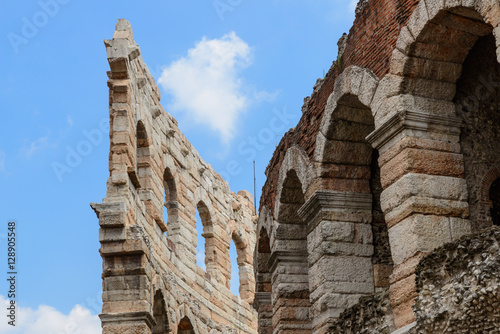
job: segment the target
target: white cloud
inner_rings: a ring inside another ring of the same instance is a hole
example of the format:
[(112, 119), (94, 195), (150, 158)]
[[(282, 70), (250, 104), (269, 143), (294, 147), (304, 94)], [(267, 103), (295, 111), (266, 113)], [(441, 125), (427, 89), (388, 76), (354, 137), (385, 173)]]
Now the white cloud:
[(40, 150), (49, 146), (49, 143), (48, 136), (44, 136), (37, 139), (33, 141), (27, 140), (25, 141), (25, 145), (21, 148), (20, 153), (20, 154), (26, 158), (31, 158), (32, 155), (36, 152)]
[(4, 151), (0, 151), (0, 172), (3, 171), (5, 171), (5, 161), (6, 155)]
[(67, 115), (67, 119), (66, 119), (68, 126), (68, 130), (66, 131), (68, 131), (73, 127), (74, 123), (71, 117), (72, 116)]
[(219, 134), (224, 142), (228, 143), (234, 134), (237, 120), (239, 115), (247, 110), (255, 97), (262, 99), (273, 98), (272, 93), (258, 92), (254, 89), (245, 89), (239, 71), (251, 64), (252, 52), (248, 44), (238, 37), (236, 33), (232, 32), (219, 39), (209, 40), (205, 37), (190, 50), (186, 56), (174, 62), (164, 69), (158, 81), (163, 88), (172, 96), (172, 101), (168, 107), (172, 110), (185, 113), (190, 120), (202, 125), (206, 125)]
[[(11, 334), (38, 334), (42, 333), (47, 334), (101, 334), (101, 330), (100, 321), (97, 315), (92, 315), (88, 309), (78, 305), (73, 308), (68, 315), (63, 314), (54, 308), (46, 305), (41, 305), (36, 310), (21, 307), (18, 309), (16, 327), (10, 325), (4, 320), (0, 322), (0, 333)], [(9, 301), (4, 297), (0, 295), (0, 304), (5, 311)]]

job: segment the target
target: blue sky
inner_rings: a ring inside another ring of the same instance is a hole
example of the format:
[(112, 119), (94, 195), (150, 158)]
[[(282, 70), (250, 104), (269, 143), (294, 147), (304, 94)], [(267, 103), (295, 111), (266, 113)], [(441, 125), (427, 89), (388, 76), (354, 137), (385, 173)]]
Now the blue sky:
[[(182, 130), (204, 159), (228, 180), (233, 191), (244, 189), (253, 191), (252, 159), (256, 159), (258, 199), (265, 180), (264, 171), (275, 147), (284, 133), (299, 121), (303, 98), (311, 93), (315, 80), (328, 70), (337, 53), (337, 41), (351, 26), (354, 18), (353, 4), (346, 0), (285, 0), (129, 1), (26, 0), (0, 2), (0, 41), (0, 93), (2, 120), (0, 127), (0, 240), (2, 276), (6, 271), (5, 235), (8, 220), (16, 220), (18, 228), (18, 301), (22, 311), (17, 329), (6, 327), (4, 319), (0, 324), (0, 333), (99, 333), (97, 315), (100, 311), (101, 275), (102, 263), (98, 251), (98, 220), (89, 206), (89, 202), (99, 202), (105, 197), (109, 143), (106, 126), (108, 116), (107, 61), (103, 39), (111, 39), (117, 18), (126, 18), (132, 23), (136, 42), (140, 45), (143, 57), (155, 79), (160, 80), (164, 107), (176, 117)], [(7, 290), (6, 281), (0, 279), (0, 304), (4, 302)], [(93, 142), (86, 137), (94, 133)]]

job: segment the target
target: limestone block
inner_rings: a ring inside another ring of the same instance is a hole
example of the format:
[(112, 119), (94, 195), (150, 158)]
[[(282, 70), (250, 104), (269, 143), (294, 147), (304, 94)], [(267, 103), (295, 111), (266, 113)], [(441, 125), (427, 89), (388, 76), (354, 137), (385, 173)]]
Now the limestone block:
[(371, 155), (372, 149), (370, 145), (366, 143), (362, 142), (349, 142), (334, 140), (328, 140), (325, 144), (324, 153), (323, 158), (325, 162), (330, 163), (337, 163), (359, 165), (368, 165), (371, 161)]
[(309, 271), (311, 290), (315, 290), (319, 286), (327, 282), (339, 282), (362, 283), (369, 283), (373, 285), (373, 266), (369, 257), (347, 256), (324, 256), (311, 267)]
[(383, 187), (386, 188), (406, 174), (411, 173), (436, 175), (462, 178), (464, 169), (463, 164), (463, 159), (462, 155), (453, 153), (414, 149), (409, 148), (404, 150), (387, 163), (381, 167), (381, 182)]
[(419, 77), (426, 79), (455, 83), (460, 77), (462, 68), (461, 64), (421, 58), (407, 56), (398, 49), (395, 49), (392, 54), (390, 71), (393, 74), (402, 76)]
[(355, 237), (354, 228), (354, 223), (331, 221), (321, 221), (318, 225), (308, 236), (308, 253), (312, 254), (317, 247), (321, 245), (322, 242), (326, 241), (353, 242)]
[(370, 257), (373, 255), (374, 249), (372, 245), (356, 243), (346, 243), (340, 242), (324, 241), (314, 252), (309, 254), (309, 265), (312, 266), (320, 259), (325, 255), (330, 256), (351, 256)]
[(321, 316), (321, 313), (329, 309), (344, 310), (351, 307), (356, 304), (363, 295), (364, 294), (342, 294), (330, 293), (326, 293), (314, 303), (313, 311), (314, 310), (313, 316)]
[(396, 207), (402, 204), (404, 201), (413, 196), (426, 197), (437, 199), (446, 199), (460, 201), (466, 201), (468, 197), (467, 190), (467, 185), (465, 179), (452, 177), (412, 173), (408, 173), (384, 190), (381, 194), (380, 198), (382, 209), (386, 213), (391, 211)]
[(411, 257), (420, 252), (427, 253), (447, 242), (453, 241), (450, 232), (450, 218), (443, 216), (421, 215), (412, 215), (389, 229), (389, 235), (391, 246), (392, 257), (395, 265), (402, 263), (406, 259)]
[(396, 44), (396, 48), (400, 50), (403, 54), (408, 55), (410, 51), (410, 47), (412, 46), (415, 41), (415, 40), (413, 36), (406, 25), (401, 30)]
[(429, 19), (428, 12), (426, 6), (425, 1), (421, 1), (414, 10), (413, 13), (408, 21), (407, 26), (409, 30), (413, 36), (418, 37), (422, 31), (425, 27)]
[(386, 214), (385, 218), (388, 226), (390, 228), (412, 214), (421, 214), (440, 215), (454, 217), (459, 217), (464, 218), (469, 216), (469, 206), (467, 202), (450, 200), (436, 199), (425, 197), (414, 196), (409, 198), (399, 206), (392, 211)]
[(126, 240), (127, 236), (126, 229), (122, 227), (118, 227), (114, 228), (109, 227), (107, 228), (100, 228), (99, 231), (99, 240), (101, 243), (108, 242), (113, 242)]

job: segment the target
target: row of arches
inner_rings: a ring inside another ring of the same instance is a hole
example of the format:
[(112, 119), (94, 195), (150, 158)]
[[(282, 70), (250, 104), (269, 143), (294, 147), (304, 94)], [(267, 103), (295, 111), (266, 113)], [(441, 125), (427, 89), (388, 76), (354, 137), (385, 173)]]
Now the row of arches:
[[(259, 332), (283, 333), (292, 330), (308, 333), (324, 330), (342, 311), (355, 304), (360, 296), (373, 293), (376, 287), (387, 287), (391, 281), (391, 303), (398, 328), (414, 321), (412, 306), (416, 294), (414, 269), (420, 258), (434, 249), (461, 236), (499, 223), (500, 201), (500, 152), (496, 147), (500, 137), (500, 80), (498, 18), (499, 5), (497, 1), (476, 1), (457, 6), (455, 1), (420, 1), (402, 32), (392, 56), (389, 72), (381, 80), (368, 69), (352, 66), (345, 69), (336, 80), (333, 92), (328, 99), (316, 139), (314, 154), (310, 157), (298, 145), (288, 149), (280, 167), (274, 208), (261, 207), (256, 252), (256, 307), (259, 312)], [(473, 110), (465, 110), (459, 103), (465, 100), (473, 105)]]
[[(174, 172), (170, 167), (166, 167), (161, 178), (162, 190), (161, 214), (157, 212), (154, 219), (164, 235), (175, 244), (182, 244), (179, 235), (182, 235), (182, 231), (192, 223), (196, 223), (196, 238), (190, 241), (194, 244), (195, 253), (192, 257), (198, 266), (228, 287), (238, 296), (242, 290), (241, 298), (250, 299), (249, 291), (254, 290), (248, 286), (250, 282), (246, 279), (246, 269), (250, 251), (249, 243), (237, 229), (231, 229), (228, 240), (224, 240), (224, 236), (214, 232), (214, 226), (219, 223), (213, 221), (213, 215), (206, 202), (206, 198), (197, 201), (192, 208), (190, 203), (185, 203), (182, 208), (179, 203), (178, 182)], [(156, 192), (153, 172), (155, 168), (153, 143), (149, 136), (143, 121), (139, 120), (136, 127), (137, 150), (136, 155), (136, 162), (137, 187), (145, 191)], [(182, 219), (192, 221), (185, 224), (181, 223)], [(184, 201), (193, 201), (184, 196)], [(236, 224), (227, 224), (234, 227)]]

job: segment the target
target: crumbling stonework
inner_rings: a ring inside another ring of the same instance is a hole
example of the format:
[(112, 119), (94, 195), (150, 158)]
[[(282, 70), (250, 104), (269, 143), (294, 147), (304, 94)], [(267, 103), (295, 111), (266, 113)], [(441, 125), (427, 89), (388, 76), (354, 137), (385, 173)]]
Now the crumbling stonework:
[[(255, 256), (256, 264), (256, 292), (254, 306), (259, 311), (259, 333), (342, 333), (362, 331), (383, 332), (379, 320), (389, 321), (384, 330), (398, 329), (393, 333), (405, 333), (416, 325), (412, 307), (418, 294), (415, 269), (421, 259), (438, 247), (485, 228), (490, 228), (500, 215), (500, 155), (497, 147), (500, 124), (498, 105), (498, 91), (500, 51), (500, 3), (495, 0), (447, 1), (437, 0), (371, 0), (361, 2), (352, 28), (341, 44), (340, 55), (324, 79), (315, 86), (313, 94), (305, 99), (300, 122), (283, 137), (266, 170), (267, 179), (262, 191)], [(390, 307), (367, 305), (373, 295), (389, 287)], [(464, 99), (474, 95), (478, 101), (474, 110), (464, 108)], [(499, 308), (490, 311), (484, 302), (485, 309), (474, 314), (499, 314)], [(443, 294), (437, 297), (446, 306), (450, 295)], [(376, 315), (372, 325), (362, 323), (371, 314)], [(422, 333), (435, 333), (426, 326)]]
[[(107, 184), (107, 194), (102, 204), (91, 204), (99, 219), (100, 252), (103, 259), (103, 308), (100, 316), (104, 334), (129, 333), (139, 334), (230, 333), (257, 333), (256, 313), (250, 305), (254, 298), (253, 254), (256, 241), (255, 233), (257, 220), (251, 195), (245, 190), (236, 194), (231, 192), (227, 183), (199, 155), (180, 131), (174, 118), (164, 111), (160, 103), (160, 91), (143, 61), (139, 47), (135, 42), (130, 24), (125, 20), (119, 20), (112, 40), (105, 41), (110, 69), (108, 73), (110, 130), (109, 178)], [(229, 249), (231, 238), (237, 247), (240, 284), (240, 297), (234, 296), (229, 289), (231, 268)], [(196, 215), (197, 210), (201, 218), (206, 246), (205, 254), (206, 272), (196, 265), (196, 246), (197, 242)], [(163, 214), (164, 205), (168, 210), (168, 215)]]
[(356, 334), (390, 334), (395, 330), (394, 321), (392, 315), (391, 308), (389, 300), (388, 289), (383, 289), (373, 295), (360, 298), (359, 303), (341, 313), (338, 319), (334, 323), (331, 329), (331, 333)]
[(417, 323), (413, 333), (425, 334), (430, 333), (500, 333), (500, 228), (494, 228), (485, 232), (464, 237), (457, 241), (439, 248), (421, 261), (416, 270), (416, 276), (418, 296), (414, 307)]

